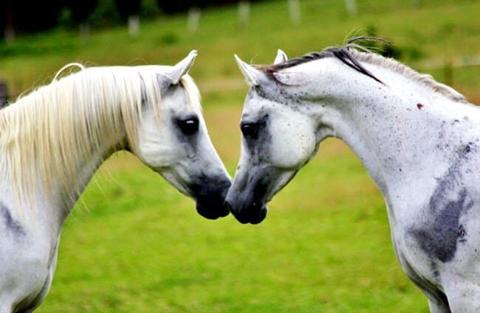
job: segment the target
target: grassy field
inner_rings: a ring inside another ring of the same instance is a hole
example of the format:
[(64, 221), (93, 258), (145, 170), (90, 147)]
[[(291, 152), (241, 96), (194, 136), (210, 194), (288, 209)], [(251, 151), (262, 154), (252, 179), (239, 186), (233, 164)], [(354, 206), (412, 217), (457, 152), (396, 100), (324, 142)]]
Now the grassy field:
[[(158, 176), (127, 154), (118, 154), (106, 163), (67, 222), (62, 236), (57, 272), (50, 294), (39, 312), (203, 312), (207, 313), (224, 312), (383, 312), (428, 312), (425, 298), (402, 273), (392, 250), (385, 208), (380, 194), (358, 160), (345, 145), (335, 140), (329, 140), (322, 145), (319, 155), (271, 202), (268, 220), (257, 226), (240, 225), (231, 216), (218, 221), (206, 221), (195, 213), (193, 202), (181, 195)], [(262, 3), (252, 8), (251, 23), (244, 29), (237, 28), (235, 7), (204, 12), (197, 34), (185, 33), (185, 16), (165, 17), (143, 24), (140, 38), (130, 39), (123, 28), (95, 32), (88, 40), (78, 38), (75, 33), (59, 30), (43, 35), (20, 38), (12, 45), (0, 44), (0, 78), (8, 80), (14, 94), (49, 81), (55, 71), (67, 62), (80, 61), (90, 65), (123, 64), (174, 63), (195, 47), (200, 53), (192, 73), (203, 93), (205, 113), (213, 141), (232, 174), (239, 154), (238, 122), (246, 89), (232, 59), (233, 52), (256, 63), (272, 62), (277, 48), (282, 48), (293, 56), (342, 42), (354, 29), (376, 29), (377, 33), (390, 39), (406, 52), (403, 60), (418, 69), (427, 68), (427, 64), (448, 62), (457, 58), (477, 56), (480, 52), (479, 1), (424, 0), (419, 8), (413, 8), (410, 1), (359, 0), (359, 15), (351, 18), (346, 15), (342, 1), (306, 1), (302, 2), (303, 21), (300, 25), (289, 24), (286, 1)], [(455, 70), (453, 85), (474, 100), (480, 98), (479, 67)], [(442, 68), (432, 72), (440, 81), (445, 79)]]

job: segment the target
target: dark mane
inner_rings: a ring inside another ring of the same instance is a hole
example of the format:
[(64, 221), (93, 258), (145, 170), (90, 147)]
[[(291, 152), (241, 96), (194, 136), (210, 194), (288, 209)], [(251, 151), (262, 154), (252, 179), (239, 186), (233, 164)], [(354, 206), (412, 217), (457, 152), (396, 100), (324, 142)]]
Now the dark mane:
[(457, 102), (469, 103), (464, 96), (452, 88), (444, 84), (435, 81), (431, 75), (419, 73), (406, 65), (399, 62), (391, 58), (385, 57), (380, 54), (373, 52), (365, 46), (357, 43), (358, 41), (377, 42), (389, 43), (380, 38), (370, 37), (356, 37), (349, 40), (346, 44), (341, 47), (332, 47), (324, 49), (323, 51), (310, 53), (301, 57), (291, 59), (283, 63), (259, 67), (264, 72), (273, 80), (281, 84), (276, 77), (275, 73), (281, 70), (289, 68), (312, 61), (324, 58), (331, 57), (337, 58), (346, 65), (360, 73), (369, 77), (380, 83), (384, 84), (383, 82), (364, 67), (361, 63), (379, 66), (395, 72), (411, 80), (432, 90), (437, 93)]
[(380, 79), (375, 76), (362, 65), (358, 62), (351, 52), (354, 49), (368, 50), (365, 48), (353, 43), (357, 38), (349, 40), (348, 43), (341, 47), (330, 47), (318, 52), (311, 52), (301, 57), (289, 59), (287, 62), (267, 66), (260, 68), (270, 76), (274, 78), (274, 73), (279, 71), (312, 61), (330, 57), (335, 57), (346, 65), (360, 73), (369, 77), (382, 84), (385, 84)]

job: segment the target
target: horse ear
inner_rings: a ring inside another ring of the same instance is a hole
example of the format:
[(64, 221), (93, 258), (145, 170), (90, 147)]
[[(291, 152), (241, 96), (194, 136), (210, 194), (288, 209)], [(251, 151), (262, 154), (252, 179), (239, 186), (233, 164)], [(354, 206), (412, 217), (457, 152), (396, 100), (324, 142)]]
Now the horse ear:
[(277, 50), (277, 54), (273, 64), (275, 65), (278, 64), (283, 63), (288, 61), (288, 59), (287, 55), (283, 50), (279, 49)]
[(265, 75), (259, 70), (243, 61), (235, 54), (234, 56), (237, 63), (248, 85), (252, 86), (256, 86), (260, 85), (261, 80), (265, 78)]
[(166, 75), (172, 84), (175, 85), (179, 83), (182, 77), (188, 73), (194, 62), (198, 54), (196, 50), (192, 50), (186, 57), (175, 65)]

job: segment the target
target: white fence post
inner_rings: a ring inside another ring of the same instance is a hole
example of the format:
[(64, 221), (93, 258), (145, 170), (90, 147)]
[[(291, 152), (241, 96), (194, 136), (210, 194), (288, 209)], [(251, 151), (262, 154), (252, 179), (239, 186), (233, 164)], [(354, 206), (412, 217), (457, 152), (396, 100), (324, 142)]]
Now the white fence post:
[(140, 18), (138, 15), (128, 16), (128, 31), (130, 35), (130, 36), (134, 37), (138, 37), (138, 36), (140, 32)]
[(82, 22), (84, 23), (80, 23), (79, 27), (79, 31), (80, 37), (82, 40), (87, 40), (90, 34), (90, 24), (87, 22)]
[(238, 5), (238, 9), (239, 23), (240, 27), (244, 27), (248, 24), (250, 17), (250, 2), (248, 1), (240, 1)]
[(358, 11), (356, 0), (345, 0), (345, 4), (346, 10), (348, 14), (354, 16), (352, 15), (357, 15)]
[(201, 13), (200, 9), (192, 7), (192, 8), (189, 9), (188, 14), (187, 28), (190, 33), (194, 33), (198, 30)]
[(301, 22), (301, 12), (300, 7), (299, 0), (288, 0), (288, 5), (291, 21), (295, 24), (300, 24)]
[(7, 26), (5, 29), (4, 33), (5, 41), (8, 43), (14, 42), (15, 40), (15, 32), (13, 27)]

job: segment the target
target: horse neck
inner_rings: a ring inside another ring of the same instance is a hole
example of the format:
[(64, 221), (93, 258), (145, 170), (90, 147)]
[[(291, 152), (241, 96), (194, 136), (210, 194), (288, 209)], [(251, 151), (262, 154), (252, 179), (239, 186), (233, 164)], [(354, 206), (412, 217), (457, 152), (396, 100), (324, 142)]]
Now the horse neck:
[(375, 74), (384, 81), (385, 85), (376, 82), (372, 79), (366, 78), (349, 84), (348, 93), (344, 93), (336, 105), (330, 107), (329, 122), (336, 136), (345, 141), (360, 158), (388, 201), (402, 193), (402, 189), (409, 188), (423, 175), (433, 183), (435, 171), (447, 170), (450, 157), (465, 143), (461, 134), (472, 126), (466, 116), (478, 115), (471, 106), (455, 102), (411, 80), (390, 72), (376, 69)]
[[(89, 127), (100, 127), (101, 121), (118, 112), (112, 112), (117, 109), (113, 105), (100, 116), (92, 116), (99, 111), (91, 110), (89, 115), (81, 117), (73, 115), (63, 119), (54, 112), (48, 111), (49, 115), (41, 115), (33, 119), (27, 116), (34, 113), (38, 110), (54, 110), (62, 106), (75, 105), (71, 102), (59, 103), (49, 108), (33, 108), (35, 104), (27, 100), (7, 108), (2, 113), (1, 117), (3, 130), (7, 133), (2, 137), (1, 167), (8, 181), (4, 186), (12, 196), (12, 203), (16, 203), (17, 210), (23, 211), (19, 215), (30, 215), (58, 230), (97, 169), (105, 159), (121, 147), (125, 140), (124, 131), (120, 130), (113, 138), (111, 131), (96, 138), (95, 143), (89, 141), (85, 133), (86, 123), (90, 123)], [(18, 125), (26, 120), (30, 121), (25, 126)], [(12, 160), (22, 160), (18, 163), (12, 164)], [(87, 140), (79, 140), (76, 136), (81, 137)], [(78, 134), (83, 131), (83, 136)]]

